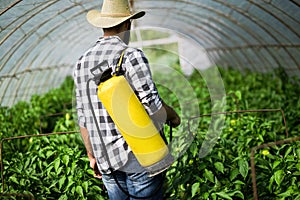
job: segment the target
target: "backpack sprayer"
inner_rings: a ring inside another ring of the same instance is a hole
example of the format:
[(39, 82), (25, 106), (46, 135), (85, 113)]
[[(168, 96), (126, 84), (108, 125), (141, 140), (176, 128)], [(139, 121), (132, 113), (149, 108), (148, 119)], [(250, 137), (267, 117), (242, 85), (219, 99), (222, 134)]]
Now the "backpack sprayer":
[[(124, 73), (121, 69), (125, 49), (122, 53), (114, 73), (113, 73), (111, 67), (99, 74), (95, 75), (94, 71), (101, 68), (100, 67), (108, 64), (107, 60), (101, 63), (91, 70), (91, 72), (94, 76), (94, 78), (87, 81), (87, 89), (89, 101), (91, 105), (91, 101), (89, 91), (89, 81), (93, 79), (98, 87), (97, 97), (99, 98), (120, 132), (136, 157), (139, 163), (142, 165), (151, 177), (165, 170), (173, 163), (174, 159), (169, 152), (166, 139), (163, 133), (159, 132), (146, 111), (123, 75)], [(104, 149), (104, 155), (108, 162), (111, 171), (118, 185), (125, 194), (134, 198), (141, 199), (148, 198), (150, 197), (136, 197), (132, 196), (121, 187), (114, 175), (113, 169), (112, 169), (106, 149)], [(172, 138), (172, 128), (170, 123), (170, 142)], [(96, 122), (96, 116), (93, 109), (91, 109), (93, 116)], [(99, 124), (95, 124), (100, 135)], [(101, 143), (104, 145), (103, 139), (100, 134)], [(161, 185), (157, 188), (159, 189)]]

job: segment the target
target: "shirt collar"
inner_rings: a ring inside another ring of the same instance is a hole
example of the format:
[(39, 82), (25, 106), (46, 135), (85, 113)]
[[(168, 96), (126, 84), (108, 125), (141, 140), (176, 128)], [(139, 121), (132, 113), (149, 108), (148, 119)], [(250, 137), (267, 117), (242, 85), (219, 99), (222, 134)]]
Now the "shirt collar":
[(103, 36), (98, 39), (98, 41), (103, 41), (114, 40), (124, 43), (120, 38), (119, 36), (115, 35), (113, 36), (107, 36), (105, 37)]

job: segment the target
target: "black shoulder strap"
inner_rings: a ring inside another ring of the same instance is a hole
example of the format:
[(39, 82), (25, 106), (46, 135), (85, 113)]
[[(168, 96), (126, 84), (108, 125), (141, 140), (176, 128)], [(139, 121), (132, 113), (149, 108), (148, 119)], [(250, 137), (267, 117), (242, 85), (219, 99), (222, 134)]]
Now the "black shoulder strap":
[[(111, 67), (109, 67), (107, 60), (104, 61), (99, 64), (90, 70), (91, 72), (94, 76), (94, 78), (93, 78), (96, 84), (97, 85), (98, 85), (102, 82), (104, 82), (109, 79), (113, 76), (118, 76), (123, 75), (125, 71), (121, 69), (122, 64), (124, 55), (126, 50), (125, 48), (122, 52), (116, 67), (114, 73)], [(107, 68), (106, 70), (102, 71), (101, 68), (103, 67), (106, 66)], [(97, 74), (95, 74), (95, 73), (98, 69), (101, 72)]]
[(118, 75), (116, 76), (123, 75), (124, 74), (124, 70), (121, 69), (121, 68), (123, 61), (124, 55), (127, 48), (123, 50), (119, 59), (119, 60), (115, 69), (115, 71), (113, 75)]

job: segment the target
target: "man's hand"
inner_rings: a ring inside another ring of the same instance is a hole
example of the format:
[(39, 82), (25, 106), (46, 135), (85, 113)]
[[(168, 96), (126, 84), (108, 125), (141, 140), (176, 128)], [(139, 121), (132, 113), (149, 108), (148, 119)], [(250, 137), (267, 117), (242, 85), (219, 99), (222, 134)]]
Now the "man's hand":
[(174, 128), (180, 125), (181, 121), (181, 120), (178, 114), (176, 114), (178, 113), (174, 114), (173, 118), (169, 119), (173, 128)]
[(102, 178), (102, 175), (99, 170), (97, 165), (96, 160), (93, 155), (89, 152), (88, 155), (88, 157), (90, 161), (90, 167), (93, 169), (94, 173), (94, 177), (100, 179)]
[(181, 121), (180, 117), (179, 116), (172, 107), (168, 106), (166, 103), (162, 102), (162, 107), (155, 113), (151, 116), (150, 116), (153, 121), (160, 122), (164, 123), (171, 122), (173, 128), (174, 128), (180, 125)]

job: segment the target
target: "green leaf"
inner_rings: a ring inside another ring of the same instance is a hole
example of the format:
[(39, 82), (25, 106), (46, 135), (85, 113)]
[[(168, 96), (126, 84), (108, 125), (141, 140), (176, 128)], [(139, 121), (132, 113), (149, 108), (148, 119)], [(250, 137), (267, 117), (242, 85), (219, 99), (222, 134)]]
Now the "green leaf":
[(76, 187), (74, 185), (71, 190), (71, 192), (74, 196), (75, 195)]
[(65, 170), (65, 174), (68, 175), (70, 174), (71, 170), (71, 168), (70, 167), (66, 167)]
[(40, 177), (36, 177), (37, 174), (33, 173), (33, 175), (29, 175), (29, 178), (37, 181), (40, 181)]
[(241, 161), (240, 159), (238, 163), (239, 167), (239, 171), (241, 175), (245, 178), (247, 177), (249, 168), (248, 161), (241, 159)]
[(273, 163), (272, 168), (273, 169), (274, 169), (282, 162), (278, 160), (277, 160)]
[(194, 143), (193, 142), (190, 146), (190, 148), (189, 148), (193, 156), (193, 157), (197, 157), (196, 156), (199, 150), (196, 144)]
[(278, 194), (278, 196), (286, 198), (293, 196), (291, 195), (294, 194), (294, 190), (292, 189), (290, 189), (288, 190), (283, 193)]
[(88, 185), (89, 187), (88, 181), (86, 181), (82, 183), (82, 186), (85, 192), (88, 193)]
[(277, 185), (280, 185), (284, 176), (284, 174), (283, 170), (279, 170), (275, 172), (274, 175), (275, 181)]
[(224, 167), (223, 163), (219, 162), (215, 162), (217, 163), (214, 163), (215, 168), (219, 171), (223, 173), (224, 173)]
[(236, 169), (231, 170), (230, 175), (229, 179), (230, 177), (230, 181), (234, 180), (237, 176), (239, 173), (239, 169), (235, 168)]
[(210, 171), (206, 169), (205, 168), (204, 175), (210, 182), (214, 183), (214, 174)]
[(273, 185), (274, 181), (274, 176), (275, 175), (271, 176), (268, 187), (268, 190), (271, 191), (273, 190), (274, 184)]
[[(288, 162), (295, 162), (296, 160), (295, 161), (295, 156), (291, 155), (287, 155), (285, 158), (285, 162), (287, 163)], [(289, 165), (288, 169), (293, 168), (293, 165)]]
[(235, 90), (235, 94), (238, 99), (238, 100), (242, 100), (242, 96), (241, 91), (237, 90), (236, 92)]
[(69, 155), (64, 155), (62, 159), (63, 163), (67, 166), (69, 162), (70, 158)]
[(88, 169), (87, 172), (88, 174), (93, 176), (94, 175), (94, 171), (92, 169)]
[(240, 180), (237, 180), (232, 183), (235, 185), (245, 185), (245, 183)]
[(76, 186), (76, 190), (75, 188), (77, 194), (78, 193), (82, 198), (84, 196), (83, 192), (83, 188), (80, 186)]
[(9, 180), (17, 184), (19, 184), (19, 183), (16, 177), (15, 176), (11, 176), (10, 178), (9, 176)]
[(59, 183), (59, 191), (61, 189), (63, 184), (65, 183), (66, 177), (67, 176), (62, 176), (64, 177), (60, 178)]
[(200, 184), (198, 181), (196, 184), (195, 182), (192, 186), (192, 197), (194, 197), (197, 192), (199, 192), (199, 190), (198, 190), (200, 185)]
[(57, 171), (60, 165), (60, 159), (56, 159), (54, 162), (54, 168), (57, 173)]
[(232, 199), (229, 195), (224, 192), (217, 192), (216, 194), (221, 197), (225, 199), (232, 200)]
[(68, 191), (71, 186), (75, 183), (73, 180), (73, 176), (68, 176), (68, 184), (65, 189), (64, 192)]
[(300, 200), (300, 194), (294, 199), (295, 200)]
[(216, 193), (212, 193), (211, 196), (212, 200), (217, 200), (217, 196)]
[(85, 157), (82, 157), (79, 159), (85, 162), (89, 162), (89, 159), (86, 155)]
[(291, 174), (294, 176), (300, 176), (300, 171), (298, 171)]
[(264, 139), (262, 135), (260, 134), (259, 133), (258, 137), (261, 142), (264, 142)]
[(52, 156), (55, 152), (56, 151), (52, 151), (50, 150), (46, 152), (46, 157), (47, 159)]
[(102, 190), (99, 186), (95, 185), (93, 185), (91, 189), (97, 192), (101, 192)]
[(49, 139), (46, 137), (42, 137), (43, 141), (47, 143), (48, 145), (50, 143)]
[(39, 170), (43, 171), (41, 170), (43, 170), (42, 164), (42, 161), (40, 160), (38, 160), (37, 165), (38, 163)]
[(208, 192), (206, 192), (202, 195), (203, 197), (203, 199), (209, 199), (209, 195), (210, 196)]
[(56, 172), (57, 175), (60, 175), (61, 171), (62, 173), (63, 167), (62, 165), (61, 168), (60, 166)]
[(55, 185), (59, 182), (57, 181), (53, 181), (53, 183), (48, 187), (51, 188), (55, 187)]
[(268, 167), (264, 165), (258, 165), (260, 164), (256, 165), (256, 167), (263, 169), (269, 170), (269, 168)]
[(68, 200), (68, 196), (65, 194), (64, 194), (60, 196), (58, 200)]
[(30, 163), (31, 159), (32, 158), (27, 158), (27, 159), (24, 165), (24, 169), (26, 170)]
[(298, 149), (296, 149), (296, 154), (298, 159), (300, 160), (300, 148)]
[(244, 199), (244, 196), (242, 192), (240, 191), (233, 191), (235, 192), (230, 192), (229, 195), (231, 197), (238, 197), (242, 199)]
[(53, 168), (53, 166), (51, 166), (47, 168), (47, 176), (50, 176), (50, 173)]
[(289, 146), (289, 147), (286, 151), (284, 157), (285, 158), (288, 156), (293, 149), (293, 146)]

